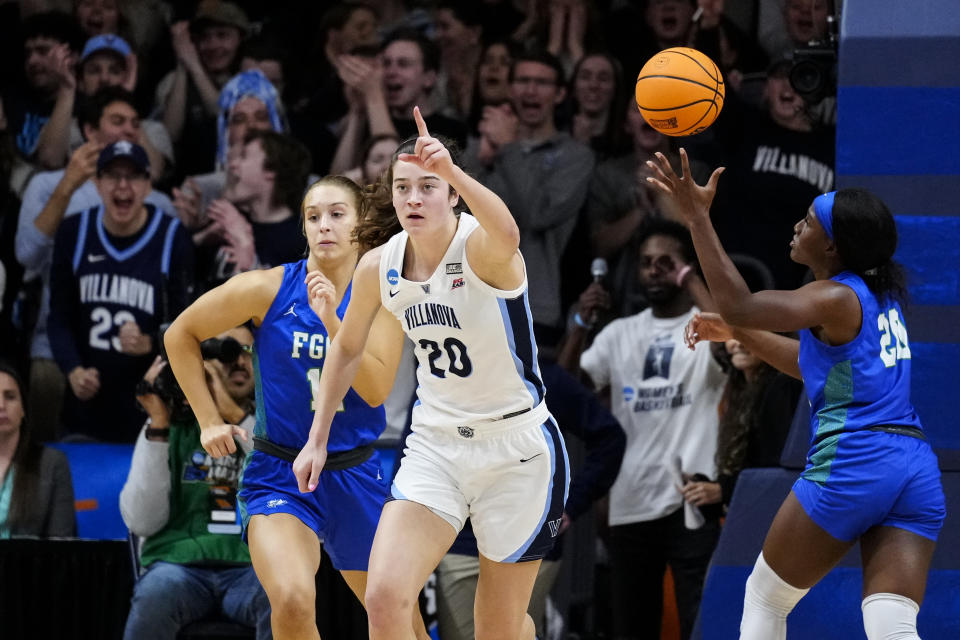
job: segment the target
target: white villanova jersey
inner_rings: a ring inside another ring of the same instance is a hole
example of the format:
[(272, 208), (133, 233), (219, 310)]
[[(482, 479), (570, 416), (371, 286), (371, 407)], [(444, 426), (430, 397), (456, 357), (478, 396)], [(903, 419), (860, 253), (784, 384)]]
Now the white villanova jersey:
[[(407, 281), (402, 274), (408, 235), (405, 231), (393, 236), (386, 244), (380, 260), (380, 291), (382, 304), (397, 317), (413, 344), (418, 361), (418, 400), (413, 411), (414, 427), (468, 427), (483, 430), (485, 424), (494, 429), (492, 422), (517, 417), (517, 421), (544, 420), (547, 416), (527, 293), (526, 276), (520, 287), (510, 291), (499, 290), (482, 281), (471, 269), (466, 256), (466, 238), (480, 225), (473, 216), (464, 213), (460, 215), (457, 231), (436, 271), (424, 282)], [(509, 423), (499, 422), (497, 429)]]

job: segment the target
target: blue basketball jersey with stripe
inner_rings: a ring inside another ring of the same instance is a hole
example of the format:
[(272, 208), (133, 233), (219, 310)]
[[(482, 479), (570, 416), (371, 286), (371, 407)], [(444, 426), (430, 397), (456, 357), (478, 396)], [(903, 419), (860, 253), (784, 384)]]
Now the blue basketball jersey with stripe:
[[(144, 231), (132, 245), (119, 249), (112, 243), (103, 225), (104, 210), (99, 205), (76, 215), (77, 233), (72, 258), (72, 267), (78, 287), (80, 312), (85, 321), (80, 323), (87, 330), (86, 345), (79, 348), (87, 353), (87, 366), (97, 367), (103, 375), (116, 374), (121, 378), (131, 375), (137, 380), (143, 372), (143, 363), (121, 352), (118, 331), (125, 322), (135, 322), (144, 334), (155, 336), (162, 322), (180, 310), (167, 308), (166, 289), (175, 237), (180, 225), (178, 220), (149, 204), (145, 204), (148, 215)], [(143, 356), (149, 361), (153, 355)]]
[[(256, 435), (282, 446), (299, 449), (306, 443), (314, 413), (314, 396), (329, 347), (328, 333), (322, 322), (309, 305), (305, 283), (306, 260), (283, 265), (284, 273), (281, 286), (260, 327), (255, 330), (254, 355), (254, 370), (256, 385)], [(341, 452), (371, 443), (379, 437), (385, 427), (385, 413), (382, 406), (370, 407), (351, 386), (332, 422), (327, 449), (330, 453)], [(337, 310), (337, 316), (342, 319), (348, 305), (352, 288), (352, 283), (347, 289)]]
[(809, 329), (800, 331), (799, 365), (811, 406), (811, 439), (821, 441), (844, 432), (859, 431), (876, 425), (891, 424), (921, 428), (921, 423), (910, 401), (911, 353), (902, 311), (899, 304), (892, 299), (881, 301), (871, 292), (862, 278), (851, 272), (842, 272), (831, 279), (851, 288), (858, 297), (862, 309), (861, 329), (856, 338), (847, 344), (830, 346), (817, 339)]
[(408, 237), (405, 231), (393, 236), (385, 246), (380, 261), (380, 291), (382, 304), (397, 317), (414, 346), (418, 362), (418, 400), (413, 413), (414, 424), (430, 426), (474, 425), (536, 407), (543, 401), (545, 390), (540, 375), (525, 278), (519, 287), (511, 291), (498, 290), (482, 281), (471, 269), (466, 254), (467, 237), (480, 226), (473, 216), (463, 213), (459, 218), (457, 231), (435, 272), (424, 282), (409, 281), (402, 276)]

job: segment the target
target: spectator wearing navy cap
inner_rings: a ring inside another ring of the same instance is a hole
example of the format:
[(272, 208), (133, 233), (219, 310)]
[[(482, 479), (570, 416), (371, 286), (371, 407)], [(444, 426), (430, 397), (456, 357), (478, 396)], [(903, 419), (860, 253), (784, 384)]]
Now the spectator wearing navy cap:
[(144, 201), (150, 190), (148, 158), (143, 146), (121, 139), (106, 146), (97, 157), (95, 185), (103, 203), (64, 220), (55, 237), (50, 282), (50, 313), (48, 331), (55, 359), (69, 382), (63, 418), (67, 433), (110, 442), (134, 442), (143, 418), (134, 401), (135, 386), (158, 352), (158, 334), (161, 324), (172, 320), (188, 303), (192, 290), (193, 257), (191, 240), (176, 219)]
[[(103, 204), (93, 179), (96, 172), (96, 161), (103, 147), (118, 140), (137, 142), (140, 138), (140, 123), (132, 95), (121, 87), (108, 87), (100, 90), (79, 114), (80, 126), (87, 141), (73, 153), (66, 169), (36, 173), (29, 182), (24, 193), (18, 219), (15, 244), (17, 260), (24, 266), (24, 282), (42, 281), (40, 300), (30, 346), (31, 359), (28, 410), (31, 414), (36, 434), (41, 441), (54, 438), (58, 429), (61, 401), (67, 383), (54, 361), (46, 326), (49, 313), (49, 279), (55, 233), (65, 218)], [(174, 210), (169, 198), (161, 192), (150, 190), (145, 201), (170, 213)]]

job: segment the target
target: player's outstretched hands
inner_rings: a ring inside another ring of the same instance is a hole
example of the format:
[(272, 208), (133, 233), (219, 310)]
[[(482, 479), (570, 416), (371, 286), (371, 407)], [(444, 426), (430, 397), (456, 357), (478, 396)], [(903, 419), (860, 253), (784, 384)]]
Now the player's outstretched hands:
[(311, 437), (301, 450), (293, 464), (293, 470), (301, 493), (314, 492), (319, 481), (319, 477), (327, 458), (326, 446), (315, 443)]
[(700, 219), (708, 219), (710, 206), (715, 195), (719, 176), (726, 169), (720, 166), (712, 173), (706, 185), (698, 185), (692, 177), (688, 157), (684, 148), (680, 148), (682, 174), (678, 176), (665, 155), (659, 152), (655, 154), (657, 162), (647, 161), (647, 165), (653, 170), (654, 176), (646, 178), (650, 182), (671, 200), (680, 215), (688, 225)]
[(453, 175), (454, 165), (449, 151), (443, 143), (429, 134), (426, 124), (418, 107), (414, 107), (413, 112), (418, 131), (418, 137), (416, 141), (414, 153), (399, 154), (398, 159), (401, 161), (414, 163), (422, 169), (436, 173), (440, 178), (449, 183)]
[(698, 342), (704, 341), (717, 342), (723, 342), (733, 337), (732, 328), (716, 313), (702, 312), (694, 315), (685, 327), (684, 338), (686, 345), (692, 350)]

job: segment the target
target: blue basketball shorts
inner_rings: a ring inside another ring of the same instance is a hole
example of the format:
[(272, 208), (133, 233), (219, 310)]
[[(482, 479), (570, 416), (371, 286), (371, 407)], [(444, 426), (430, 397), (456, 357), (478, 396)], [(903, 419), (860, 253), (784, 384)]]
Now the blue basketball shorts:
[(794, 493), (811, 519), (836, 539), (853, 542), (873, 526), (890, 526), (904, 529), (936, 541), (945, 517), (945, 500), (936, 456), (927, 441), (905, 435), (867, 430), (839, 434), (820, 443), (808, 458), (807, 467), (793, 486)]
[(241, 481), (238, 496), (245, 538), (250, 517), (257, 514), (267, 515), (282, 513), (293, 515), (316, 533), (337, 570), (367, 570), (370, 552), (382, 508), (389, 495), (386, 480), (382, 478), (378, 454), (361, 464), (347, 469), (321, 472), (317, 488), (311, 493), (300, 493), (291, 463), (260, 451), (253, 451), (248, 457)]

